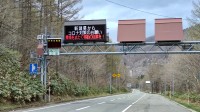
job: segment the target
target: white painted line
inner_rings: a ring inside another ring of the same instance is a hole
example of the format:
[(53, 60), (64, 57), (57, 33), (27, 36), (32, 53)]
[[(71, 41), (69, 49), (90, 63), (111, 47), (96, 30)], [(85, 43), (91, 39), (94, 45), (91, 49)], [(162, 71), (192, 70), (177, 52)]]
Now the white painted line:
[(115, 101), (115, 99), (111, 100), (109, 101)]
[(121, 112), (125, 112), (133, 105), (143, 98), (146, 94), (144, 94), (144, 95), (134, 102), (133, 101), (132, 105), (130, 105)]
[(115, 95), (103, 97), (101, 97), (90, 99), (80, 100), (82, 101), (78, 100), (80, 101), (73, 101), (69, 103), (64, 103), (50, 106), (45, 106), (40, 108), (36, 108), (31, 110), (25, 110), (21, 112), (31, 112), (41, 110), (52, 108), (61, 106), (68, 105), (72, 103), (83, 102), (90, 101), (94, 100), (107, 98), (117, 96), (124, 95), (126, 94), (121, 94), (119, 95)]
[(144, 94), (144, 95), (134, 102), (132, 103), (133, 105), (143, 98), (146, 94)]
[(103, 104), (107, 102), (100, 102), (102, 103), (97, 103), (99, 104)]
[(79, 101), (74, 101), (70, 103), (56, 104), (58, 105), (47, 106), (43, 107), (30, 110), (25, 110), (22, 112), (31, 112), (41, 110), (52, 108), (61, 106), (68, 105), (72, 103), (76, 103), (88, 101), (100, 99), (111, 97), (116, 96), (121, 96), (119, 95), (114, 95), (112, 96), (100, 97), (96, 98), (83, 100)]
[(132, 105), (130, 105), (121, 112), (123, 112), (127, 111)]
[(63, 103), (65, 104), (61, 104), (50, 106), (44, 107), (35, 109), (24, 111), (22, 112), (30, 112), (35, 111), (42, 110), (50, 108), (59, 107), (57, 106), (62, 106), (67, 105), (72, 103)]
[(91, 106), (88, 106), (84, 107), (81, 108), (75, 110), (77, 111), (82, 110), (90, 107)]

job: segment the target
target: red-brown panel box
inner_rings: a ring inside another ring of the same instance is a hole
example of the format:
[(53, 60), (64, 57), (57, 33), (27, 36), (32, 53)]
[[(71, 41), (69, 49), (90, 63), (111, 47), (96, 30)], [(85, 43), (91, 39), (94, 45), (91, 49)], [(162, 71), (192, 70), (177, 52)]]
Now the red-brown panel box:
[(135, 20), (119, 20), (118, 23), (118, 42), (144, 42), (146, 40), (145, 31), (145, 19), (139, 19)]
[(180, 18), (168, 18), (166, 19), (155, 19), (155, 41), (157, 42), (172, 41), (182, 41), (183, 39), (183, 34), (182, 23), (182, 19)]
[(37, 54), (38, 56), (42, 56), (44, 53), (43, 49), (43, 45), (41, 44), (40, 43), (37, 47)]

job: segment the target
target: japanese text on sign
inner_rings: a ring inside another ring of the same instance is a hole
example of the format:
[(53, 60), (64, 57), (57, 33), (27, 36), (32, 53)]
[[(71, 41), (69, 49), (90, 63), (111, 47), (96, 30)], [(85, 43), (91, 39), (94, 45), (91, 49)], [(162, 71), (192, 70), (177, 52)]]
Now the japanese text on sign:
[(106, 37), (106, 26), (104, 25), (76, 25), (74, 26), (65, 26), (65, 42), (74, 41), (72, 42), (82, 41), (86, 41), (84, 42), (91, 41), (105, 41)]
[(94, 27), (96, 26), (92, 26), (93, 25), (89, 26), (74, 26), (74, 29), (72, 31), (68, 31), (68, 34), (66, 36), (66, 40), (82, 40), (80, 39), (89, 40), (98, 39), (102, 39), (103, 30), (102, 32), (102, 30), (98, 30)]

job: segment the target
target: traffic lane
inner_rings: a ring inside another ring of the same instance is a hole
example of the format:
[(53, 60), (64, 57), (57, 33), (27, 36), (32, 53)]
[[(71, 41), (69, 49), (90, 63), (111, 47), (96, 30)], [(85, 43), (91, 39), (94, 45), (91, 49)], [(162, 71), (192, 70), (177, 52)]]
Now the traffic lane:
[(125, 112), (191, 112), (191, 111), (169, 100), (170, 99), (165, 98), (162, 96), (155, 94), (147, 94), (145, 97), (136, 103), (131, 105)]
[[(24, 110), (19, 110), (15, 112), (69, 112), (73, 110), (77, 110), (75, 109), (85, 107), (91, 105), (92, 105), (98, 102), (98, 101), (91, 99), (87, 100), (77, 101), (72, 102), (59, 104), (48, 106), (41, 107), (37, 108), (35, 108)], [(104, 99), (104, 98), (100, 99), (97, 99), (100, 101)]]
[(136, 93), (134, 94), (126, 94), (116, 95), (105, 97), (96, 98), (92, 99), (77, 101), (66, 103), (58, 104), (56, 105), (46, 106), (38, 108), (34, 108), (25, 110), (19, 110), (14, 112), (42, 112), (40, 111), (45, 112), (56, 112), (54, 111), (62, 112), (66, 112), (71, 111), (85, 107), (91, 106), (96, 104), (111, 100), (112, 103), (112, 100), (117, 100), (117, 98), (121, 98), (126, 97), (128, 98), (132, 96), (133, 95), (137, 95), (140, 93)]
[(79, 102), (65, 103), (59, 104), (48, 106), (41, 107), (37, 108), (33, 108), (24, 110), (19, 110), (14, 112), (68, 112), (72, 110), (76, 110), (74, 109), (84, 106), (90, 105), (90, 101), (85, 101), (83, 102)]
[[(128, 106), (133, 102), (137, 102), (139, 100), (146, 95), (144, 94), (146, 93), (141, 93), (141, 92), (137, 94), (128, 94), (125, 96), (116, 97), (110, 100), (105, 101), (103, 104), (95, 105), (88, 107), (84, 108), (84, 107), (78, 112), (123, 112), (127, 107)], [(71, 111), (74, 112), (76, 111)]]

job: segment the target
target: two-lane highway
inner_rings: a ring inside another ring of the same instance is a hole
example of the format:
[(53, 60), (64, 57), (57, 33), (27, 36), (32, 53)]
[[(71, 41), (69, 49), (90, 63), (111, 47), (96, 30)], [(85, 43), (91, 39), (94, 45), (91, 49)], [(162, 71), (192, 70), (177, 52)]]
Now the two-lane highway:
[(86, 100), (77, 101), (65, 103), (54, 105), (37, 108), (35, 108), (24, 110), (19, 110), (15, 112), (190, 112), (189, 110), (173, 102), (172, 102), (165, 98), (159, 95), (153, 94), (149, 94), (141, 92), (135, 89), (133, 93), (118, 95), (111, 96), (105, 97), (97, 98)]

